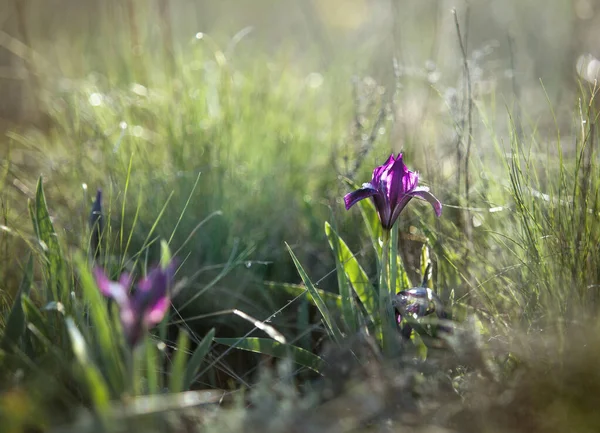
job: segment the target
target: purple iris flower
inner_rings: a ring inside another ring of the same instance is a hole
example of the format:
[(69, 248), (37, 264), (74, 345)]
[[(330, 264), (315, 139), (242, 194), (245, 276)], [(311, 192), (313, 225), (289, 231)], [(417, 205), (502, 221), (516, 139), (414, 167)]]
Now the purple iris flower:
[(101, 293), (107, 297), (111, 298), (119, 305), (121, 321), (127, 342), (133, 347), (140, 341), (145, 332), (160, 322), (168, 310), (170, 305), (169, 289), (173, 279), (177, 264), (173, 261), (164, 269), (160, 266), (151, 270), (147, 276), (138, 281), (134, 291), (130, 290), (133, 283), (131, 275), (127, 273), (123, 273), (118, 281), (111, 281), (100, 267), (94, 269), (95, 279)]
[(347, 210), (359, 201), (371, 197), (374, 203), (384, 230), (390, 230), (394, 224), (401, 212), (411, 199), (415, 197), (426, 200), (432, 205), (437, 216), (441, 216), (442, 204), (429, 192), (429, 188), (418, 185), (418, 174), (409, 170), (403, 162), (401, 152), (396, 159), (392, 153), (385, 164), (374, 169), (371, 182), (363, 184), (361, 188), (344, 196), (345, 205)]
[[(401, 324), (403, 317), (407, 316), (418, 317), (423, 317), (435, 313), (441, 319), (447, 319), (448, 316), (441, 300), (433, 290), (425, 287), (417, 287), (402, 291), (392, 298), (392, 304), (395, 310), (396, 323), (401, 327), (401, 333), (406, 338), (410, 338), (412, 328), (409, 323), (404, 326)], [(447, 333), (451, 333), (451, 328), (443, 324), (439, 324), (439, 329)]]

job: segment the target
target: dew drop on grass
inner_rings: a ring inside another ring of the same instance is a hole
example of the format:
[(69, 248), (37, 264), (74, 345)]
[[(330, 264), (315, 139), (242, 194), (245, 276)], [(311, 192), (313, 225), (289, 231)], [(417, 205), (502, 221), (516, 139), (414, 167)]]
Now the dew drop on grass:
[(131, 87), (131, 91), (136, 94), (140, 96), (148, 96), (148, 89), (144, 86), (138, 83), (134, 83)]
[(313, 72), (308, 75), (306, 79), (307, 84), (310, 88), (315, 89), (319, 87), (323, 84), (324, 80), (323, 76), (319, 73)]
[(101, 105), (103, 101), (103, 97), (102, 94), (96, 93), (92, 93), (89, 97), (89, 101), (90, 105), (95, 106), (99, 106)]
[(144, 134), (144, 128), (139, 125), (137, 125), (133, 127), (132, 134), (133, 136), (138, 137), (138, 138), (143, 136)]
[(250, 261), (246, 261), (245, 265), (247, 269), (248, 268), (251, 268), (252, 264), (252, 262)]

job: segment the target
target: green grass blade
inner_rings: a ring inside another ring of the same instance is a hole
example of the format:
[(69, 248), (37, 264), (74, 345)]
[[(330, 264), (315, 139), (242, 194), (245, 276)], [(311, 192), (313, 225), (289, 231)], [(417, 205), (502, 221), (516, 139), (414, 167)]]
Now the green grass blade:
[(28, 295), (22, 294), (21, 299), (22, 307), (26, 321), (34, 326), (45, 338), (50, 339), (49, 335), (49, 331), (48, 327), (47, 322), (40, 311)]
[(389, 282), (394, 285), (396, 293), (402, 290), (408, 289), (412, 287), (411, 283), (405, 268), (403, 260), (401, 255), (397, 253), (397, 247), (396, 250), (396, 254), (395, 267), (392, 261), (391, 264), (392, 269), (395, 269), (395, 279), (395, 283)]
[(161, 255), (160, 264), (163, 269), (166, 269), (169, 265), (171, 261), (171, 254), (168, 243), (166, 241), (162, 240), (161, 241)]
[(370, 238), (377, 258), (381, 257), (381, 248), (379, 241), (383, 234), (380, 220), (374, 205), (370, 199), (368, 200), (362, 200), (357, 203)]
[(171, 243), (182, 220), (189, 206), (197, 187), (200, 180), (201, 172), (199, 172), (196, 178), (196, 180), (192, 188), (185, 204), (182, 210), (169, 238), (168, 243), (169, 244)]
[(338, 342), (340, 342), (342, 338), (341, 332), (335, 323), (325, 303), (319, 293), (316, 289), (297, 258), (288, 244), (286, 242), (286, 246), (290, 254), (298, 272), (299, 272), (300, 276), (309, 292), (312, 296), (325, 322), (329, 334)]
[[(422, 281), (425, 280), (426, 276), (427, 269), (431, 262), (429, 253), (429, 249), (427, 244), (423, 244), (421, 251), (420, 261), (421, 275)], [(433, 283), (432, 278), (427, 278), (427, 282), (426, 286), (433, 289)]]
[(336, 241), (339, 246), (339, 259), (343, 264), (344, 271), (351, 285), (359, 299), (365, 308), (371, 322), (373, 322), (377, 312), (377, 305), (376, 292), (374, 287), (371, 283), (366, 273), (350, 250), (346, 243), (340, 237), (330, 225), (326, 224), (326, 233), (331, 245), (335, 245)]
[(187, 332), (183, 329), (180, 329), (177, 342), (175, 355), (174, 355), (172, 367), (170, 374), (169, 391), (173, 393), (184, 391), (184, 383), (186, 368), (186, 362), (188, 358), (189, 337)]
[(318, 373), (322, 371), (324, 364), (323, 359), (312, 353), (299, 347), (287, 344), (283, 344), (271, 339), (265, 338), (248, 337), (246, 338), (214, 338), (214, 342), (247, 351), (273, 356), (277, 358), (284, 358), (291, 357), (296, 363), (306, 367)]
[(334, 229), (329, 222), (325, 222), (325, 231), (335, 258), (339, 292), (341, 297), (342, 311), (342, 317), (348, 332), (352, 335), (358, 328), (356, 306), (345, 269), (346, 261), (341, 249), (341, 240)]
[[(37, 184), (35, 199), (35, 206), (30, 201), (30, 212), (35, 233), (39, 241), (43, 244), (45, 256), (47, 260), (46, 272), (48, 279), (48, 283), (53, 297), (52, 300), (63, 302), (63, 304), (68, 305), (69, 301), (68, 291), (66, 287), (66, 276), (62, 254), (58, 238), (50, 217), (43, 188), (42, 178), (40, 177)], [(63, 295), (62, 290), (66, 291)]]
[[(299, 297), (306, 293), (306, 298), (309, 303), (316, 307), (317, 305), (315, 299), (304, 285), (268, 281), (264, 283), (266, 287), (274, 292), (279, 291), (285, 292), (294, 297)], [(342, 307), (341, 296), (337, 294), (320, 289), (314, 288), (324, 301), (328, 308), (340, 310)]]
[(390, 286), (389, 290), (391, 295), (394, 296), (398, 291), (398, 278), (399, 274), (398, 269), (398, 259), (399, 255), (398, 250), (398, 224), (396, 224), (391, 228), (390, 261), (390, 280), (389, 282)]
[(120, 327), (112, 326), (113, 322), (109, 314), (106, 301), (97, 287), (93, 277), (88, 268), (87, 263), (80, 255), (75, 257), (75, 261), (78, 271), (84, 299), (89, 306), (89, 313), (92, 327), (102, 363), (103, 370), (107, 372), (109, 383), (117, 394), (120, 393), (127, 382), (125, 376), (125, 367), (123, 359), (120, 355), (123, 349), (120, 344), (124, 338), (116, 338), (115, 334), (120, 331)]
[(110, 396), (108, 386), (96, 366), (92, 363), (85, 339), (71, 318), (67, 317), (65, 321), (73, 352), (83, 371), (87, 387), (95, 409), (99, 413), (105, 412), (109, 405)]
[(153, 339), (146, 337), (145, 340), (145, 346), (144, 348), (146, 361), (147, 381), (147, 385), (149, 394), (157, 394), (160, 392), (159, 379), (158, 374), (160, 370), (158, 363), (157, 347)]
[(185, 371), (183, 387), (184, 390), (189, 390), (195, 379), (201, 365), (209, 351), (215, 334), (215, 329), (211, 328), (197, 347), (187, 364)]
[(27, 264), (25, 268), (25, 272), (18, 291), (7, 319), (1, 346), (6, 352), (10, 347), (18, 345), (25, 330), (25, 317), (22, 305), (22, 295), (28, 296), (30, 291), (31, 286), (33, 279), (33, 258), (30, 254)]

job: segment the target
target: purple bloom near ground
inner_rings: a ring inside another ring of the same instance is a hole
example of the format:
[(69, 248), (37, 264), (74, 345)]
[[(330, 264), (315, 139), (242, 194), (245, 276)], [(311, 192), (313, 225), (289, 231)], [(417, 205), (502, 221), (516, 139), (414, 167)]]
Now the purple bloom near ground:
[(118, 281), (113, 281), (108, 278), (102, 269), (97, 266), (94, 270), (94, 275), (100, 291), (104, 296), (114, 299), (119, 306), (120, 312), (120, 317), (126, 339), (132, 347), (140, 341), (146, 331), (150, 329), (161, 321), (168, 310), (170, 303), (169, 291), (177, 265), (173, 260), (165, 269), (158, 267), (151, 270), (147, 276), (138, 281), (134, 290), (130, 291), (133, 284), (131, 276), (127, 273), (123, 273)]
[(361, 188), (344, 196), (345, 206), (347, 210), (359, 201), (371, 197), (374, 203), (384, 230), (390, 230), (394, 224), (401, 212), (408, 203), (414, 197), (428, 201), (432, 206), (437, 216), (441, 216), (442, 206), (439, 200), (429, 192), (429, 187), (418, 186), (418, 174), (409, 170), (403, 162), (401, 153), (395, 158), (392, 153), (385, 164), (374, 169), (371, 182), (363, 184)]

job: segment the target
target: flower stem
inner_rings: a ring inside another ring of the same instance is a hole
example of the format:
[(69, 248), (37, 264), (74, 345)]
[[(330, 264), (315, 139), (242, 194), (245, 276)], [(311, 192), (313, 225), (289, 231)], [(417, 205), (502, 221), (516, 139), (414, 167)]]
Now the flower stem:
[(383, 351), (385, 355), (393, 355), (395, 325), (394, 324), (394, 317), (392, 305), (392, 300), (390, 294), (390, 262), (389, 258), (390, 252), (390, 230), (383, 230), (379, 282), (379, 306)]

